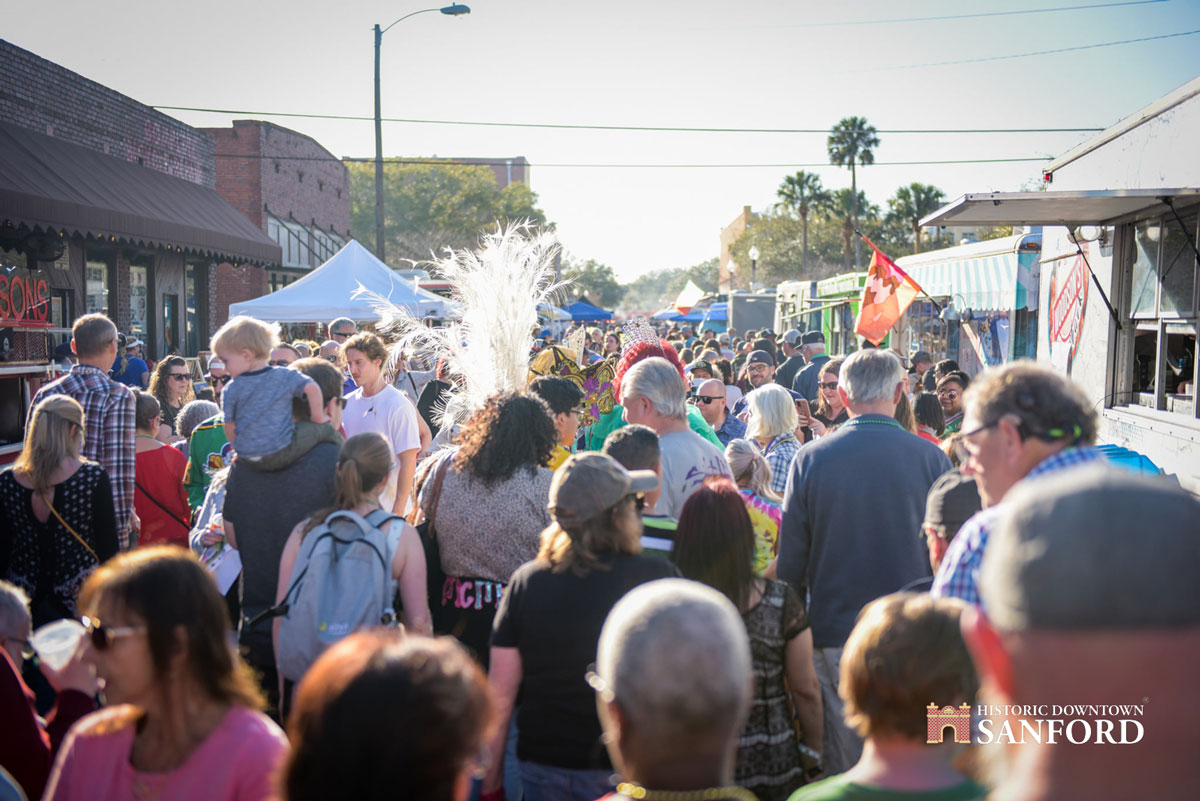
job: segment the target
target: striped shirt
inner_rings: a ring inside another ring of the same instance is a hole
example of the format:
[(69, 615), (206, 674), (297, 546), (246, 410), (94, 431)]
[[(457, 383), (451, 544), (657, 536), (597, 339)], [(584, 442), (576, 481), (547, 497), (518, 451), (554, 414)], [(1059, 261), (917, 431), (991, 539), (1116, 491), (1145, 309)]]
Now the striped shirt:
[(67, 395), (80, 403), (84, 410), (85, 434), (81, 457), (97, 462), (106, 470), (112, 487), (119, 545), (122, 551), (129, 548), (130, 518), (134, 503), (136, 458), (135, 453), (136, 421), (134, 396), (127, 386), (111, 380), (105, 371), (90, 365), (75, 364), (68, 374), (40, 388), (31, 402), (26, 427), (28, 433), (34, 407), (45, 398), (54, 395)]

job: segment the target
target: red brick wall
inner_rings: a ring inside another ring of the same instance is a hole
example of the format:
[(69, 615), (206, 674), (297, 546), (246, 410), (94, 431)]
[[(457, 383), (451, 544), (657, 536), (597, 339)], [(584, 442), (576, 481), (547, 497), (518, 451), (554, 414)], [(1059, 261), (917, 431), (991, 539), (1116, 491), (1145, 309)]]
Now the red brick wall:
[(234, 128), (212, 128), (203, 130), (213, 136), (216, 144), (216, 191), (228, 202), (260, 228), (265, 229), (265, 218), (263, 212), (262, 190), (261, 133), (256, 127), (236, 124)]
[(210, 272), (209, 289), (209, 334), (214, 333), (229, 317), (229, 305), (262, 296), (268, 292), (267, 271), (261, 267), (249, 266), (235, 266), (228, 263), (221, 263), (214, 266)]
[(213, 163), (214, 143), (210, 136), (128, 97), (0, 39), (0, 121), (17, 125), (212, 188), (215, 178)]

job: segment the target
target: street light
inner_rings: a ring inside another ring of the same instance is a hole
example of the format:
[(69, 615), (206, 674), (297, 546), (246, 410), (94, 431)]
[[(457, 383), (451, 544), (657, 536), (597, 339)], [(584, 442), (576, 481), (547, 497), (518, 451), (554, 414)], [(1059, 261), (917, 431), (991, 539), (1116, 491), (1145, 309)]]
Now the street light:
[(759, 249), (753, 244), (748, 251), (748, 255), (751, 260), (752, 268), (750, 288), (752, 292), (756, 290), (756, 273), (757, 261), (760, 255)]
[(376, 222), (376, 249), (378, 257), (382, 262), (385, 258), (384, 245), (384, 191), (381, 122), (380, 76), (380, 55), (382, 36), (398, 23), (415, 15), (437, 11), (445, 15), (454, 16), (469, 14), (470, 10), (468, 6), (460, 4), (454, 4), (441, 8), (433, 8), (416, 11), (401, 17), (382, 30), (379, 24), (374, 25), (374, 117), (376, 154), (375, 158)]

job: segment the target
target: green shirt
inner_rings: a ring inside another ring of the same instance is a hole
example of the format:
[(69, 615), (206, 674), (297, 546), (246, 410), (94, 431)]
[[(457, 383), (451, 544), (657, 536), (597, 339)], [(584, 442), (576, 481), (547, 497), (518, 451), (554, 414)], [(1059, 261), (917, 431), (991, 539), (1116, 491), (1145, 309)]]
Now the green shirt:
[(892, 790), (848, 781), (843, 773), (801, 788), (791, 795), (788, 801), (973, 801), (986, 799), (987, 789), (969, 779), (951, 787), (935, 790), (909, 791)]
[[(601, 450), (609, 434), (614, 431), (626, 425), (622, 417), (623, 407), (616, 404), (612, 412), (601, 416), (599, 420), (589, 428), (586, 438), (586, 450)], [(696, 405), (687, 404), (687, 420), (691, 430), (703, 437), (723, 451), (725, 447), (717, 437), (711, 426), (704, 419)]]
[(647, 555), (669, 560), (670, 558), (678, 523), (675, 519), (666, 516), (648, 515), (643, 515), (643, 533), (641, 541), (642, 552)]
[(184, 477), (184, 484), (192, 509), (198, 509), (202, 504), (213, 474), (228, 466), (232, 448), (227, 446), (228, 442), (223, 427), (224, 419), (221, 413), (201, 423), (194, 429), (189, 442), (189, 458)]

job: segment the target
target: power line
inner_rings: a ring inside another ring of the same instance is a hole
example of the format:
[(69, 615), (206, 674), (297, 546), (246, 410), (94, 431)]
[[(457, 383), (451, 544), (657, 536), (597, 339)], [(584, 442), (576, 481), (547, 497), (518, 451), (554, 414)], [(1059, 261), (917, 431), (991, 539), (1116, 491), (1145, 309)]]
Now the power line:
[(1162, 3), (1168, 0), (1127, 0), (1122, 2), (1068, 6), (1034, 9), (971, 13), (953, 15), (865, 20), (852, 20), (772, 25), (771, 28), (813, 28), (923, 22), (1037, 14), (1118, 7)]
[(854, 74), (883, 71), (911, 69), (988, 62), (1057, 54), (1159, 40), (1194, 35), (1200, 33), (1200, 29), (1188, 31), (1110, 42), (1012, 54), (913, 64), (873, 67), (838, 71), (830, 74)]
[[(842, 166), (828, 162), (812, 163), (572, 163), (533, 163), (525, 162), (515, 166), (526, 167), (551, 168), (687, 169), (730, 168), (809, 168)], [(1051, 156), (987, 159), (931, 160), (876, 162), (868, 166), (903, 166), (1034, 162), (1049, 161)], [(480, 161), (445, 158), (418, 158), (388, 157), (383, 160), (385, 164), (420, 165), (497, 166), (498, 162), (494, 160)], [(340, 161), (334, 158), (317, 157), (257, 155), (251, 154), (228, 154), (216, 153), (217, 158), (238, 158), (285, 161)], [(341, 162), (372, 163), (375, 157), (344, 157)]]
[[(546, 129), (654, 132), (747, 133), (791, 134), (830, 134), (829, 129), (742, 128), (571, 124), (419, 119), (384, 117), (380, 121), (393, 123)], [(963, 134), (1046, 133), (1092, 133), (1104, 130), (1100, 127), (1065, 127), (1058, 128), (931, 129), (876, 129), (879, 134)], [(285, 117), (355, 121), (374, 121), (374, 116), (365, 116), (286, 112), (272, 112), (159, 105), (153, 105), (154, 109), (262, 117)]]

